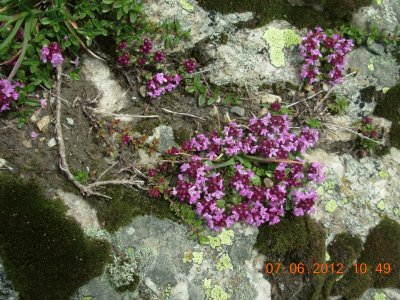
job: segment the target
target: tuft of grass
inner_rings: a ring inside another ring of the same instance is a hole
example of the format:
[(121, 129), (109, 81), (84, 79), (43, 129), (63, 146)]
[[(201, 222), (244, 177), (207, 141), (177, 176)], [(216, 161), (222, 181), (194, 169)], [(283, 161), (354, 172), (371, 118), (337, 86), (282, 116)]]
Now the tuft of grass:
[(100, 241), (87, 238), (76, 221), (65, 215), (66, 209), (60, 200), (54, 200), (46, 198), (38, 186), (32, 182), (27, 182), (5, 175), (0, 175), (0, 254), (4, 262), (6, 273), (12, 282), (15, 289), (19, 291), (21, 299), (30, 300), (45, 299), (68, 299), (76, 290), (92, 278), (100, 275), (103, 271), (104, 265), (110, 260), (111, 248), (109, 244), (104, 241)]

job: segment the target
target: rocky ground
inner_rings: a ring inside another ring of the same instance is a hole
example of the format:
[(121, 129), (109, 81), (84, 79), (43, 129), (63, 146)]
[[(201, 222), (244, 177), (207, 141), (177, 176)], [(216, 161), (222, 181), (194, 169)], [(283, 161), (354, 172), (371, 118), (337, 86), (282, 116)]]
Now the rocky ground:
[[(139, 279), (141, 283), (137, 292), (116, 292), (104, 276), (93, 279), (77, 292), (73, 299), (173, 299), (177, 300), (224, 299), (225, 292), (232, 299), (272, 299), (271, 285), (263, 275), (263, 258), (253, 250), (258, 230), (240, 224), (215, 236), (215, 244), (201, 246), (191, 238), (186, 225), (153, 216), (137, 216), (127, 225), (112, 234), (105, 231), (96, 214), (96, 210), (74, 191), (59, 171), (57, 146), (51, 128), (55, 97), (49, 108), (32, 117), (32, 124), (20, 130), (6, 123), (0, 145), (0, 167), (15, 172), (23, 172), (29, 178), (41, 172), (40, 183), (51, 196), (57, 194), (69, 208), (68, 214), (74, 216), (90, 236), (104, 236), (122, 252), (134, 251), (132, 262), (140, 270)], [(331, 117), (332, 128), (323, 131), (320, 145), (306, 158), (324, 164), (327, 180), (316, 188), (319, 196), (317, 218), (327, 230), (326, 244), (330, 243), (335, 234), (345, 231), (358, 235), (365, 240), (369, 230), (378, 224), (384, 214), (400, 222), (400, 150), (392, 146), (386, 155), (358, 158), (349, 149), (357, 135), (333, 126), (347, 127), (356, 119), (373, 112), (376, 102), (363, 97), (362, 89), (374, 86), (378, 91), (384, 91), (399, 83), (399, 66), (394, 57), (377, 43), (367, 48), (361, 47), (350, 53), (347, 69), (349, 73), (356, 72), (353, 76), (346, 77), (343, 83), (335, 87), (334, 92), (349, 98), (349, 108), (343, 117)], [(229, 114), (231, 119), (248, 117), (259, 112), (258, 103), (271, 96), (260, 86), (288, 82), (294, 85), (300, 84), (299, 72), (301, 59), (295, 47), (284, 48), (285, 64), (281, 67), (274, 66), (269, 57), (270, 47), (263, 37), (266, 30), (272, 27), (279, 30), (294, 29), (299, 34), (304, 33), (284, 21), (277, 20), (265, 26), (254, 29), (237, 29), (234, 24), (251, 19), (251, 13), (224, 15), (205, 11), (192, 0), (190, 9), (177, 0), (147, 0), (148, 14), (157, 21), (176, 17), (184, 28), (192, 28), (193, 41), (176, 48), (177, 52), (198, 47), (198, 60), (204, 59), (206, 78), (213, 84), (239, 86), (248, 92), (248, 97), (240, 107), (220, 107), (220, 115)], [(183, 129), (189, 130), (189, 136), (198, 131), (217, 126), (216, 114), (211, 107), (198, 108), (194, 99), (179, 95), (150, 107), (139, 100), (140, 91), (128, 91), (108, 65), (87, 56), (83, 62), (83, 81), (62, 83), (62, 98), (68, 101), (64, 103), (62, 124), (67, 146), (67, 157), (73, 169), (104, 170), (117, 164), (102, 152), (103, 145), (93, 136), (93, 126), (76, 103), (93, 101), (94, 113), (105, 118), (112, 118), (116, 115), (125, 123), (136, 127), (141, 121), (131, 115), (140, 115), (145, 111), (159, 116), (160, 122), (147, 134), (159, 140), (159, 152), (176, 144)], [(391, 30), (400, 22), (400, 3), (395, 0), (382, 0), (380, 5), (362, 9), (353, 18), (358, 26), (365, 26), (371, 17), (383, 28)], [(400, 291), (392, 289), (369, 290), (361, 299), (400, 299)], [(0, 265), (0, 299), (18, 299)], [(143, 165), (151, 164), (156, 159), (143, 150), (125, 158)], [(207, 121), (167, 113), (161, 108), (193, 114)], [(32, 141), (28, 134), (33, 130), (40, 131), (39, 139)], [(382, 119), (381, 124), (388, 129), (391, 123)], [(282, 285), (278, 289), (288, 288)]]

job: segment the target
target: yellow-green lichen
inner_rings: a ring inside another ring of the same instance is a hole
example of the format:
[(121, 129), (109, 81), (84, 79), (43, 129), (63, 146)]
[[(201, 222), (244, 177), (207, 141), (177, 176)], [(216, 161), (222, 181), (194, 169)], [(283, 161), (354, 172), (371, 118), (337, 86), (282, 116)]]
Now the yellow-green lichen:
[(209, 244), (212, 249), (215, 249), (220, 247), (221, 245), (221, 241), (219, 237), (207, 236), (208, 240), (207, 244)]
[(379, 177), (381, 177), (383, 179), (387, 179), (389, 176), (389, 174), (387, 170), (381, 170), (379, 173)]
[(330, 255), (327, 251), (325, 255), (325, 260), (328, 261), (330, 261), (331, 257), (330, 259)]
[(338, 205), (336, 201), (332, 199), (328, 201), (325, 206), (325, 210), (330, 213), (333, 213), (338, 207)]
[[(382, 4), (382, 0), (377, 0), (375, 1), (377, 5), (381, 5)], [(386, 299), (386, 298), (385, 297), (385, 299)]]
[(232, 245), (232, 238), (234, 237), (234, 233), (233, 230), (227, 230), (224, 228), (220, 234), (218, 236), (222, 245)]
[(382, 211), (385, 210), (385, 204), (384, 200), (380, 200), (376, 205), (377, 208)]
[(300, 37), (294, 30), (290, 29), (279, 29), (274, 27), (270, 27), (264, 32), (263, 39), (268, 43), (269, 47), (269, 53), (271, 64), (277, 67), (285, 67), (285, 58), (283, 50), (285, 47), (289, 47), (294, 45), (298, 45), (300, 42)]
[(376, 294), (375, 292), (374, 299), (375, 300), (386, 300), (387, 298), (386, 294), (382, 292), (377, 292)]
[(368, 69), (372, 72), (375, 70), (374, 65), (374, 60), (372, 57), (369, 61), (368, 66), (367, 64)]
[(343, 198), (341, 202), (344, 206), (345, 205), (348, 204), (349, 200), (348, 202), (348, 198)]
[(320, 197), (324, 195), (325, 192), (323, 187), (321, 186), (319, 186), (316, 191), (318, 196)]
[(179, 0), (179, 3), (181, 7), (185, 10), (189, 12), (193, 12), (194, 10), (194, 6), (187, 0)]
[(201, 252), (193, 252), (193, 263), (198, 264), (196, 265), (201, 265), (203, 261), (203, 253)]
[(217, 263), (216, 268), (221, 271), (229, 270), (233, 270), (233, 266), (230, 258), (228, 254), (223, 254), (219, 259)]
[(182, 261), (185, 263), (187, 263), (192, 262), (193, 258), (193, 252), (191, 251), (186, 251), (185, 253), (184, 251), (184, 256)]
[(227, 300), (229, 296), (219, 285), (215, 285), (213, 289), (211, 290), (210, 297), (213, 300)]

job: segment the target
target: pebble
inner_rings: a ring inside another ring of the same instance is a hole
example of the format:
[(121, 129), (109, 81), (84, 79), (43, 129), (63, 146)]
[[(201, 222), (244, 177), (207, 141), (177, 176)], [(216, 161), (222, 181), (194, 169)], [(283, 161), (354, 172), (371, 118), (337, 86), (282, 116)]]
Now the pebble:
[(6, 160), (2, 158), (0, 158), (0, 168), (6, 165)]
[(31, 141), (28, 140), (24, 140), (23, 139), (22, 144), (24, 147), (29, 149), (32, 148), (32, 144)]
[(66, 120), (69, 125), (72, 126), (74, 125), (74, 120), (71, 118), (67, 117)]
[(47, 143), (47, 146), (50, 148), (55, 147), (53, 146), (57, 145), (56, 139), (55, 138), (51, 138)]
[(235, 106), (231, 108), (230, 112), (237, 115), (241, 117), (244, 117), (246, 112), (244, 108), (237, 106)]
[(282, 98), (280, 96), (268, 93), (264, 95), (259, 99), (261, 105), (262, 104), (273, 103), (277, 102), (280, 103), (282, 102)]
[(48, 129), (50, 122), (51, 121), (50, 116), (45, 116), (40, 120), (38, 121), (36, 125), (37, 125), (38, 129), (42, 132), (46, 132)]

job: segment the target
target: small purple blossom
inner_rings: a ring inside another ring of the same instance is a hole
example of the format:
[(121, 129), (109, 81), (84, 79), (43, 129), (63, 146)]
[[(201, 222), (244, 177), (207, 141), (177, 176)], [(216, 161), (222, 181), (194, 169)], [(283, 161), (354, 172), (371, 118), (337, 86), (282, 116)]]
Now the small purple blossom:
[(48, 107), (47, 106), (47, 100), (45, 98), (41, 98), (39, 101), (42, 108)]
[(55, 67), (62, 64), (63, 62), (63, 58), (61, 52), (61, 48), (58, 43), (54, 42), (53, 42), (46, 46), (42, 47), (41, 52), (41, 59), (43, 63), (45, 63), (49, 62)]
[(19, 96), (18, 92), (14, 89), (18, 86), (22, 86), (18, 83), (12, 84), (9, 80), (5, 79), (1, 80), (0, 81), (0, 112), (5, 111), (10, 109), (10, 107), (11, 103), (18, 100)]
[(158, 49), (155, 53), (154, 58), (154, 62), (156, 63), (160, 63), (164, 61), (165, 59), (165, 55), (163, 51), (159, 50)]
[(33, 140), (34, 138), (34, 140), (38, 138), (39, 134), (33, 131), (32, 131), (30, 135)]
[(140, 48), (140, 52), (146, 54), (147, 54), (151, 53), (152, 49), (153, 46), (151, 41), (147, 39), (146, 38), (143, 42), (143, 44)]
[(153, 75), (152, 79), (150, 79), (147, 83), (147, 95), (151, 97), (152, 98), (156, 98), (167, 92), (172, 92), (179, 84), (181, 80), (181, 75), (177, 74), (173, 76), (169, 75), (165, 75), (164, 73), (158, 73)]
[(184, 67), (186, 72), (190, 74), (194, 72), (196, 70), (196, 66), (197, 66), (195, 61), (191, 59), (187, 59), (189, 60), (185, 60), (183, 64)]

